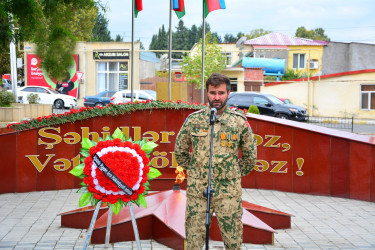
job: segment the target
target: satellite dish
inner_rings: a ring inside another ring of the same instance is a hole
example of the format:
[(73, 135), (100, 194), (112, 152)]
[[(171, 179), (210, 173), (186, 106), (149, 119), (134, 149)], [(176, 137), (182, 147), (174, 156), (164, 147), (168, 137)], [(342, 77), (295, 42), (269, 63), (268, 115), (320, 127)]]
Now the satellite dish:
[(243, 47), (244, 43), (247, 39), (247, 37), (245, 36), (241, 37), (236, 43), (236, 47), (241, 48)]
[(163, 54), (160, 58), (161, 68), (162, 70), (166, 70), (168, 67), (169, 62), (168, 55), (168, 54)]
[(242, 36), (236, 43), (236, 47), (239, 48), (240, 52), (239, 53), (239, 58), (242, 58), (243, 57), (243, 53), (242, 51), (244, 48), (244, 43), (247, 39), (247, 37), (246, 36)]

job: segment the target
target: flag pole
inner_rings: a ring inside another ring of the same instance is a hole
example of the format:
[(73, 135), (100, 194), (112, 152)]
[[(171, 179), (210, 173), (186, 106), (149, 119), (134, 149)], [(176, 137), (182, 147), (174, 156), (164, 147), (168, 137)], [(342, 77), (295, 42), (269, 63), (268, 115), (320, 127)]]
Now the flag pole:
[(201, 85), (201, 102), (203, 105), (204, 101), (204, 77), (205, 57), (205, 5), (203, 0), (203, 18), (202, 35), (202, 71), (201, 75), (202, 80)]
[(133, 0), (132, 3), (132, 36), (131, 49), (132, 53), (131, 54), (131, 102), (133, 102), (134, 86), (134, 24), (135, 0)]
[(168, 55), (169, 61), (169, 72), (168, 89), (168, 101), (172, 100), (171, 99), (171, 73), (172, 55), (172, 1), (174, 0), (170, 0), (170, 4), (169, 19), (169, 57)]

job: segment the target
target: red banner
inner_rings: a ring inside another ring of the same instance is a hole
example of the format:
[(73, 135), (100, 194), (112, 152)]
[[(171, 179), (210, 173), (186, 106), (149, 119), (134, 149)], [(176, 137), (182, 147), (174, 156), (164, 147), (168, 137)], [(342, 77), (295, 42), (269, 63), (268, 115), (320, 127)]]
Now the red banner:
[(78, 55), (73, 55), (74, 63), (69, 67), (67, 77), (61, 81), (58, 81), (50, 77), (42, 67), (42, 60), (37, 55), (33, 54), (27, 54), (27, 84), (30, 86), (39, 86), (48, 87), (56, 90), (61, 93), (69, 95), (77, 98), (78, 92), (78, 87), (80, 78), (77, 74), (78, 68)]

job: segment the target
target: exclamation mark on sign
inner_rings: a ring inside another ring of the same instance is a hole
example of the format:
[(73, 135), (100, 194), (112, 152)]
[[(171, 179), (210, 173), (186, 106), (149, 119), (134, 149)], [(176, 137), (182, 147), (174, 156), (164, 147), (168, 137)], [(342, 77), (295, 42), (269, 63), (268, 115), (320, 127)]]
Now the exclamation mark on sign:
[(299, 170), (297, 171), (296, 172), (297, 175), (299, 176), (303, 176), (304, 172), (303, 174), (303, 171), (301, 171), (303, 163), (304, 163), (304, 159), (302, 158), (297, 158), (296, 161), (297, 161), (297, 165)]

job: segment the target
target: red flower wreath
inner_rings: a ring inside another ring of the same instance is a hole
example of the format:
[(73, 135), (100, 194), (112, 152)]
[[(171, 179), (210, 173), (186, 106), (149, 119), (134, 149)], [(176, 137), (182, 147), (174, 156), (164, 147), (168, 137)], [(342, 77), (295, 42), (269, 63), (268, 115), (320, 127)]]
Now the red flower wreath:
[[(138, 194), (142, 194), (145, 190), (144, 184), (147, 180), (147, 174), (149, 171), (149, 160), (144, 151), (142, 151), (140, 146), (129, 141), (124, 142), (120, 139), (115, 139), (112, 141), (100, 141), (97, 145), (90, 148), (90, 156), (86, 157), (85, 162), (84, 173), (86, 176), (83, 180), (88, 186), (88, 190), (93, 193), (95, 198), (104, 202), (108, 202), (112, 204), (116, 203), (120, 199), (125, 202), (132, 200), (137, 200)], [(110, 180), (92, 161), (92, 157), (96, 152), (101, 159), (115, 175), (121, 179), (127, 186), (131, 188), (134, 193), (130, 197), (117, 187), (115, 183)]]
[[(83, 179), (82, 188), (77, 192), (85, 193), (80, 197), (79, 207), (87, 205), (90, 201), (93, 206), (99, 201), (107, 202), (116, 215), (120, 211), (122, 206), (127, 204), (129, 201), (134, 202), (138, 205), (140, 204), (146, 207), (146, 202), (144, 196), (149, 184), (148, 179), (156, 178), (160, 175), (159, 171), (149, 166), (149, 160), (148, 156), (157, 145), (152, 142), (141, 141), (133, 142), (125, 138), (120, 130), (117, 128), (113, 136), (104, 141), (99, 141), (97, 144), (86, 138), (83, 139), (81, 153), (85, 157), (82, 164), (75, 167), (70, 173)], [(132, 194), (128, 195), (122, 190), (109, 178), (102, 172), (93, 160), (95, 154), (99, 157), (102, 162), (124, 183), (132, 190)]]

